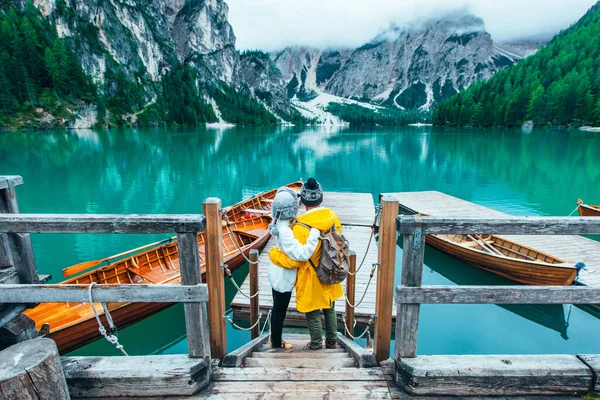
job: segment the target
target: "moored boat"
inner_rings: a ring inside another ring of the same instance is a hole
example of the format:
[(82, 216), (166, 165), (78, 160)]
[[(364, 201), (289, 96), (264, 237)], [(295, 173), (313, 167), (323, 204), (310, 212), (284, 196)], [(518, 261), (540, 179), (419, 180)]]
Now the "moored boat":
[(451, 235), (427, 235), (426, 240), (428, 244), (468, 264), (517, 282), (529, 285), (553, 286), (558, 285), (570, 285), (577, 275), (578, 269), (575, 265), (532, 248), (496, 235), (474, 235), (455, 234)]
[[(126, 257), (114, 256), (104, 260), (109, 262), (96, 262), (85, 263), (65, 269), (81, 274), (61, 282), (61, 284), (90, 284), (94, 282), (100, 284), (177, 284), (181, 282), (177, 244), (175, 237), (133, 251)], [(232, 272), (244, 264), (251, 250), (263, 248), (270, 237), (269, 229), (271, 202), (276, 193), (276, 189), (261, 194), (225, 209), (223, 229), (223, 260)], [(50, 329), (49, 337), (55, 340), (61, 354), (72, 351), (101, 337), (90, 303), (43, 303), (23, 313), (36, 323), (37, 330), (41, 328), (44, 324), (48, 324)], [(172, 303), (108, 303), (108, 308), (117, 328), (124, 328), (174, 304)], [(205, 276), (204, 233), (198, 235), (198, 245), (203, 281)], [(105, 326), (107, 322), (101, 304), (94, 304)], [(297, 191), (302, 186), (296, 182), (288, 185)], [(89, 270), (94, 264), (102, 266)], [(257, 212), (259, 206), (264, 212)]]
[(578, 212), (580, 216), (595, 216), (600, 217), (600, 206), (594, 205), (588, 205), (583, 203), (582, 199), (577, 199), (578, 208)]

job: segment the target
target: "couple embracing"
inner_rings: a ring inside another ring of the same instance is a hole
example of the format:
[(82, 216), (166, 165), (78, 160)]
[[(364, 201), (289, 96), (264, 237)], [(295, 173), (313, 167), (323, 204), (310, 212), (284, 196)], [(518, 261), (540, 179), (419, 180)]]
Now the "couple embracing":
[(324, 283), (317, 273), (323, 247), (321, 236), (330, 231), (342, 232), (340, 220), (332, 210), (321, 206), (323, 199), (322, 187), (314, 178), (310, 178), (303, 184), (300, 195), (300, 201), (306, 206), (306, 213), (298, 218), (298, 200), (296, 192), (286, 187), (280, 188), (272, 203), (273, 222), (270, 227), (272, 235), (276, 237), (277, 246), (270, 251), (269, 279), (272, 286), (273, 306), (271, 321), (271, 348), (292, 349), (291, 345), (282, 341), (282, 329), (293, 288), (296, 287), (296, 310), (305, 314), (311, 340), (307, 345), (307, 349), (316, 350), (323, 348), (321, 314), (322, 309), (325, 318), (326, 336), (326, 348), (335, 348), (337, 341), (337, 320), (334, 301), (343, 296), (343, 290), (340, 283)]

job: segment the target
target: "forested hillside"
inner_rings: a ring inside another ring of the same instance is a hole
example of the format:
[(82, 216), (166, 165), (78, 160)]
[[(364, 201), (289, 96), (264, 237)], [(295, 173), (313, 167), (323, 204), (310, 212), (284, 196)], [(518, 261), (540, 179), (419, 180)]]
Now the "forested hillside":
[(527, 58), (516, 65), (499, 72), (487, 81), (481, 82), (441, 103), (433, 113), (433, 123), (437, 125), (519, 126), (528, 120), (533, 120), (536, 125), (559, 126), (576, 126), (600, 124), (600, 3), (597, 3), (572, 27), (556, 36), (550, 43), (536, 54)]

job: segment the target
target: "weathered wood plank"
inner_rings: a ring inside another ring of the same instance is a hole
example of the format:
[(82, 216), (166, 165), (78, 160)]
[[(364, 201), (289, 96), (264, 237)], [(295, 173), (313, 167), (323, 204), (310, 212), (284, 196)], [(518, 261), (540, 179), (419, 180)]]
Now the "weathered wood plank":
[(396, 291), (398, 303), (439, 304), (593, 304), (600, 303), (600, 287), (578, 286), (514, 286), (434, 286), (412, 287), (398, 286)]
[(1, 232), (0, 237), (0, 268), (5, 268), (13, 266), (13, 262), (10, 251), (8, 235)]
[(379, 242), (378, 252), (379, 268), (377, 272), (376, 300), (375, 311), (377, 318), (374, 334), (374, 345), (373, 352), (377, 361), (381, 361), (389, 358), (391, 334), (393, 297), (393, 287), (395, 268), (397, 234), (394, 225), (398, 212), (398, 201), (385, 196), (380, 199), (381, 208)]
[(352, 340), (338, 333), (338, 343), (355, 359), (356, 365), (360, 368), (370, 368), (378, 366), (375, 356), (372, 351), (363, 348), (357, 344)]
[(185, 355), (161, 355), (159, 356), (101, 357), (62, 357), (62, 364), (71, 396), (75, 398), (134, 396), (138, 397), (180, 395), (191, 395), (210, 384), (210, 375), (207, 361), (190, 358)]
[[(418, 327), (420, 311), (420, 305), (415, 303), (410, 304), (406, 303), (398, 303), (397, 308), (395, 349), (395, 357), (416, 357), (416, 352), (418, 336)], [(404, 240), (402, 266), (402, 273), (401, 284), (408, 286), (421, 286), (422, 282), (423, 265), (425, 246), (425, 237), (422, 233), (421, 227), (419, 225), (416, 230), (411, 234), (404, 235)]]
[(139, 234), (146, 233), (199, 232), (205, 229), (205, 217), (201, 215), (184, 214), (180, 215), (163, 215), (117, 214), (0, 214), (0, 232), (17, 233), (117, 233)]
[(323, 369), (301, 368), (279, 368), (275, 369), (267, 368), (221, 368), (214, 371), (212, 379), (215, 381), (253, 381), (326, 381), (385, 381), (385, 376), (379, 368), (366, 368), (362, 369), (356, 368)]
[(222, 364), (223, 367), (240, 367), (246, 358), (247, 357), (269, 340), (269, 333), (264, 333), (264, 334), (249, 342), (240, 347), (232, 352), (227, 354), (223, 359)]
[(319, 369), (325, 369), (351, 368), (356, 366), (356, 362), (354, 359), (347, 356), (341, 359), (317, 358), (311, 358), (309, 353), (305, 357), (299, 358), (288, 358), (284, 359), (272, 358), (256, 358), (250, 357), (245, 359), (244, 366), (247, 368), (296, 368)]
[(590, 368), (593, 373), (594, 382), (592, 388), (592, 394), (596, 395), (600, 395), (600, 354), (587, 354), (585, 355), (578, 355), (577, 357)]
[(356, 252), (352, 250), (349, 253), (349, 272), (346, 283), (346, 294), (347, 300), (345, 306), (346, 323), (345, 332), (346, 337), (351, 340), (354, 333), (355, 309), (356, 300), (355, 302), (356, 280)]
[(415, 358), (406, 358), (397, 360), (396, 382), (405, 390), (414, 395), (435, 395), (458, 396), (481, 395), (582, 395), (588, 392), (592, 383), (592, 373), (588, 367), (574, 356), (568, 355), (480, 355), (476, 356), (422, 356)]
[(334, 352), (312, 351), (290, 351), (282, 349), (278, 349), (278, 351), (256, 351), (252, 353), (252, 358), (283, 359), (295, 359), (302, 358), (323, 359), (323, 358), (332, 360), (334, 359), (338, 360), (347, 359), (350, 355), (345, 351)]
[(398, 216), (396, 224), (399, 234), (411, 234), (421, 222), (423, 234), (484, 234), (488, 233), (495, 234), (536, 235), (595, 235), (600, 234), (600, 219), (593, 217), (514, 217), (510, 216), (502, 217), (491, 217), (487, 218), (466, 216), (462, 217), (448, 217), (428, 216), (424, 217), (410, 216)]
[[(190, 357), (197, 358), (207, 357), (209, 360), (211, 356), (208, 319), (206, 303), (185, 303), (184, 307), (186, 330), (188, 338), (188, 353)], [(177, 233), (178, 245), (178, 249), (180, 260), (181, 283), (185, 285), (197, 285), (202, 283), (198, 245), (197, 232), (190, 233)]]
[(28, 308), (26, 304), (5, 304), (3, 308), (0, 312), (0, 328), (4, 326), (9, 322), (15, 318)]
[(54, 341), (44, 338), (39, 338), (16, 344), (0, 352), (0, 395), (7, 399), (55, 399), (59, 400), (69, 399), (69, 395), (59, 356), (58, 349)]
[(9, 247), (14, 268), (18, 272), (21, 283), (39, 283), (39, 277), (37, 273), (37, 268), (29, 233), (13, 233), (8, 235), (9, 237)]
[(222, 220), (220, 212), (221, 206), (221, 200), (217, 198), (207, 198), (203, 203), (203, 211), (206, 217), (206, 231), (204, 232), (205, 246), (206, 279), (210, 293), (210, 298), (208, 310), (208, 314), (210, 327), (210, 344), (212, 357), (219, 359), (223, 359), (227, 351), (226, 326), (226, 321), (223, 317), (226, 309), (225, 301), (224, 277), (222, 268), (223, 262), (223, 235)]
[[(178, 285), (174, 284), (162, 285), (130, 284), (99, 284), (94, 286), (92, 292), (94, 301), (101, 302), (181, 302), (185, 303), (208, 302), (208, 290), (206, 284), (190, 285)], [(0, 288), (0, 303), (32, 303), (55, 302), (88, 302), (88, 293), (89, 285), (64, 285), (37, 284), (33, 285), (19, 284), (2, 284)]]

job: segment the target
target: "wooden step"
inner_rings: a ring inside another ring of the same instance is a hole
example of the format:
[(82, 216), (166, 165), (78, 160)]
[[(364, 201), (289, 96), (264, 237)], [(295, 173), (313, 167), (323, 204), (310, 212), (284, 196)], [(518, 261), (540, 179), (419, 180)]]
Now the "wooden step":
[(300, 358), (302, 357), (316, 359), (344, 359), (350, 357), (349, 353), (341, 352), (336, 352), (334, 353), (322, 351), (306, 351), (302, 352), (289, 350), (283, 350), (279, 351), (261, 352), (256, 352), (252, 353), (251, 358), (268, 358), (270, 359), (275, 358), (279, 359)]
[(311, 357), (281, 358), (254, 358), (250, 357), (245, 360), (244, 364), (246, 368), (295, 368), (318, 369), (335, 369), (356, 367), (354, 358), (347, 357), (340, 359), (316, 359)]
[(272, 349), (268, 346), (264, 346), (260, 348), (253, 351), (256, 353), (258, 352), (277, 353), (312, 353), (310, 354), (319, 353), (331, 353), (335, 354), (337, 353), (341, 353), (345, 354), (346, 352), (343, 348), (331, 349), (325, 349), (317, 350), (303, 349), (303, 347), (295, 347), (292, 349)]
[(355, 399), (385, 399), (392, 398), (390, 394), (385, 381), (320, 382), (312, 382), (308, 384), (304, 382), (288, 382), (277, 384), (270, 382), (256, 382), (250, 383), (242, 381), (238, 382), (215, 382), (201, 394), (208, 397), (217, 396), (228, 399), (261, 399), (274, 398), (279, 399), (286, 398), (300, 398), (304, 400), (338, 398), (346, 400)]
[(365, 368), (361, 369), (357, 368), (323, 369), (314, 368), (219, 368), (214, 371), (212, 381), (385, 381), (386, 377), (380, 368)]

